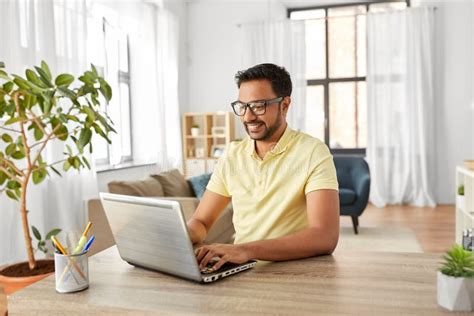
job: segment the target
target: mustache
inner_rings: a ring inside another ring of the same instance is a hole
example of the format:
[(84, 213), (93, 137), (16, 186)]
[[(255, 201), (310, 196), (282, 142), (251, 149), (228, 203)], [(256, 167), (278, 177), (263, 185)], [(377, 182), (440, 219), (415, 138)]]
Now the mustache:
[(245, 122), (243, 123), (246, 127), (247, 126), (250, 124), (258, 124), (256, 123), (266, 124), (262, 121), (258, 120), (254, 120), (254, 121)]

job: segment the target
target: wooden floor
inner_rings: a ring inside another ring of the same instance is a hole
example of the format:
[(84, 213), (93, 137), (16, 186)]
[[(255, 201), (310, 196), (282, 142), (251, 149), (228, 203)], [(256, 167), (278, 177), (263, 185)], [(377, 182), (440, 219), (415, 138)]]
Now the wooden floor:
[[(370, 204), (359, 219), (360, 226), (398, 226), (407, 227), (413, 230), (424, 252), (444, 252), (453, 245), (455, 232), (455, 210), (453, 205), (441, 205), (434, 208), (422, 208), (406, 206), (392, 206), (381, 208), (377, 208)], [(352, 226), (350, 218), (346, 216), (341, 218), (341, 225), (346, 226)]]

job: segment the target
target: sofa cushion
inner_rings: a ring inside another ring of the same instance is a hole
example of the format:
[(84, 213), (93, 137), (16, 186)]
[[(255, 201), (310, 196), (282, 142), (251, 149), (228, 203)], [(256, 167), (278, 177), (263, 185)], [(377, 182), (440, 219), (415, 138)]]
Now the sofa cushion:
[(193, 193), (188, 183), (184, 177), (177, 169), (174, 169), (169, 171), (154, 175), (150, 175), (160, 182), (163, 188), (165, 196), (184, 197), (194, 197)]
[(197, 198), (201, 199), (206, 189), (206, 187), (211, 177), (212, 173), (206, 173), (201, 175), (200, 175), (189, 178), (188, 181), (194, 193)]
[(153, 196), (162, 196), (166, 195), (160, 182), (154, 178), (148, 177), (142, 180), (132, 181), (113, 181), (108, 184), (109, 193), (138, 196), (146, 197)]
[(349, 205), (353, 203), (354, 202), (356, 198), (356, 194), (353, 190), (345, 188), (339, 188), (339, 192), (340, 204), (343, 205)]

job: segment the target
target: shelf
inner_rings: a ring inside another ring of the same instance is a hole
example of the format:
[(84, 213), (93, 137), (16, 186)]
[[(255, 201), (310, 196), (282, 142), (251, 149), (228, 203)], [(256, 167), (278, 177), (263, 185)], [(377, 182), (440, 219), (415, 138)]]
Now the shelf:
[[(204, 173), (213, 172), (219, 158), (211, 156), (216, 148), (225, 148), (231, 141), (235, 139), (235, 117), (230, 111), (226, 112), (220, 111), (221, 112), (187, 113), (183, 113), (182, 119), (183, 157), (184, 174), (186, 178)], [(199, 134), (195, 136), (191, 135), (192, 126), (199, 125)], [(195, 157), (196, 155), (200, 158)]]
[(457, 171), (460, 173), (468, 176), (474, 178), (474, 170), (468, 169), (464, 167), (460, 166), (457, 166)]

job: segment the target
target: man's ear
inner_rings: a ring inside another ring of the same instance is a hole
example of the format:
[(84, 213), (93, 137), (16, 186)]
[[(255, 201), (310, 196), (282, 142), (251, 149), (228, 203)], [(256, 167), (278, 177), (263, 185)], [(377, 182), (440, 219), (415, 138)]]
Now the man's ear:
[(284, 114), (286, 115), (288, 110), (291, 103), (291, 98), (290, 96), (286, 96), (286, 98), (285, 96), (282, 102), (282, 109)]

